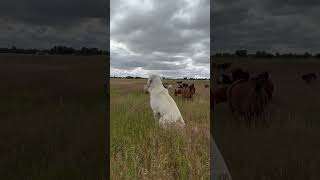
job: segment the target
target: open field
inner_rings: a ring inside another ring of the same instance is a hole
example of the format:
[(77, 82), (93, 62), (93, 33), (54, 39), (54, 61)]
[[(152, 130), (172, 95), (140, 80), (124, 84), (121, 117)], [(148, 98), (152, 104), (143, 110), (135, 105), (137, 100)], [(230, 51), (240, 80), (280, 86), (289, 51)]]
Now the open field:
[(319, 179), (320, 175), (320, 113), (319, 109), (320, 105), (320, 80), (309, 85), (300, 79), (301, 74), (312, 72), (320, 72), (320, 61), (312, 59), (229, 59), (216, 58), (214, 62), (233, 62), (233, 67), (242, 67), (255, 74), (264, 71), (270, 71), (275, 87), (274, 97), (268, 110), (271, 114), (270, 120), (270, 127), (250, 128), (236, 126), (227, 104), (217, 104), (214, 116), (214, 137), (228, 165), (234, 180), (242, 179), (249, 180), (275, 180), (279, 179), (302, 180), (314, 180)]
[[(186, 123), (186, 133), (175, 130), (166, 130), (162, 129), (155, 123), (149, 102), (149, 94), (144, 94), (142, 90), (147, 80), (111, 79), (110, 81), (111, 95), (110, 93), (111, 103), (110, 111), (111, 119), (110, 125), (111, 135), (111, 179), (118, 179), (209, 179), (210, 170), (209, 163), (209, 132), (210, 98), (209, 88), (204, 88), (204, 84), (208, 83), (208, 81), (194, 81), (196, 88), (196, 93), (192, 100), (186, 100), (181, 97), (174, 97), (172, 90), (171, 95), (175, 100), (179, 108)], [(176, 84), (174, 80), (167, 80), (163, 81), (174, 85)], [(187, 80), (183, 82), (191, 83)]]
[(75, 179), (104, 179), (106, 172), (106, 112), (106, 103), (103, 87), (103, 81), (105, 76), (107, 56), (44, 56), (22, 55), (2, 55), (0, 57), (0, 79), (1, 83), (0, 94), (1, 98), (0, 105), (0, 175), (1, 179), (19, 180), (24, 179), (40, 180)]

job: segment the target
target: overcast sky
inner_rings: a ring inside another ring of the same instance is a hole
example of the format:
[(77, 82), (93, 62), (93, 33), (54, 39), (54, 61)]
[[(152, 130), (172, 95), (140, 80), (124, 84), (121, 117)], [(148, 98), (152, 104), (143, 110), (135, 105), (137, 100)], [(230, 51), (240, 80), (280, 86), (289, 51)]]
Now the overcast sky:
[(320, 23), (319, 19), (320, 15), (320, 0), (293, 0), (289, 1), (285, 0), (212, 0), (211, 18), (212, 22), (211, 27), (211, 52), (214, 53), (224, 51), (229, 51), (233, 52), (238, 49), (246, 49), (252, 52), (259, 50), (266, 50), (272, 52), (279, 52), (283, 53), (290, 52), (302, 53), (306, 51), (313, 53), (320, 52)]
[(111, 0), (110, 27), (110, 41), (111, 63), (111, 76), (141, 76), (145, 77), (149, 73), (154, 72), (166, 77), (209, 77), (210, 73), (209, 65), (210, 45), (210, 5), (209, 0), (128, 0)]
[(108, 29), (107, 15), (109, 14), (107, 6), (108, 2), (105, 0), (18, 0), (2, 0), (0, 8), (0, 47), (10, 47), (14, 45), (19, 48), (50, 48), (55, 45), (64, 45), (79, 48), (83, 46), (91, 47), (95, 47), (108, 50), (108, 44), (109, 44), (107, 31)]

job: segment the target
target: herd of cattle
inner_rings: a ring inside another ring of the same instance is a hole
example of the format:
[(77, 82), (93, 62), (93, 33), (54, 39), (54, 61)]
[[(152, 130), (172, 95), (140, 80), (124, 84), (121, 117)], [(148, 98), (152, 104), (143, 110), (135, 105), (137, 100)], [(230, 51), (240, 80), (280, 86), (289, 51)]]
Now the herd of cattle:
[[(213, 111), (216, 104), (223, 103), (228, 103), (231, 112), (245, 118), (245, 119), (250, 120), (261, 115), (271, 100), (274, 90), (274, 85), (269, 72), (263, 72), (259, 74), (255, 75), (251, 74), (247, 71), (240, 68), (231, 68), (232, 64), (230, 63), (217, 64), (213, 63), (212, 68), (216, 75), (214, 79), (215, 83), (213, 87), (210, 92), (211, 96), (212, 105)], [(318, 79), (319, 77), (318, 73), (309, 73), (301, 76), (301, 79), (308, 83), (308, 84)]]
[(232, 69), (226, 73), (226, 70), (230, 68), (231, 64), (229, 63), (223, 66), (221, 64), (220, 67), (224, 67), (219, 69), (219, 66), (215, 66), (213, 70), (218, 71), (222, 69), (223, 73), (219, 73), (215, 80), (217, 84), (210, 92), (212, 97), (213, 105), (213, 109), (216, 104), (223, 103), (228, 103), (231, 112), (247, 119), (251, 119), (260, 115), (268, 104), (272, 98), (272, 95), (274, 90), (274, 86), (270, 76), (269, 72), (263, 72), (255, 76), (251, 77), (249, 72), (239, 68)]
[[(180, 96), (187, 99), (191, 99), (196, 92), (196, 89), (194, 84), (192, 83), (190, 84), (184, 83), (181, 81), (176, 81), (176, 86), (174, 90), (174, 95), (176, 96)], [(163, 86), (167, 89), (169, 90), (173, 88), (173, 86), (172, 85), (167, 83), (163, 83)], [(145, 85), (143, 89), (144, 93), (148, 94), (148, 87)], [(209, 84), (205, 84), (204, 86), (205, 88), (209, 88)]]
[[(261, 115), (270, 102), (272, 98), (274, 90), (274, 85), (269, 72), (262, 72), (256, 75), (240, 68), (231, 68), (233, 63), (223, 63), (221, 64), (211, 63), (215, 75), (213, 79), (214, 83), (210, 91), (212, 108), (221, 103), (227, 103), (232, 113), (250, 120), (253, 118)], [(189, 99), (197, 92), (194, 84), (188, 84), (181, 81), (177, 81), (173, 92), (174, 95)], [(320, 77), (317, 73), (309, 73), (301, 76), (301, 79), (308, 83), (308, 84), (316, 80)], [(163, 83), (164, 87), (169, 90), (173, 89), (173, 86), (167, 83)], [(149, 93), (146, 85), (144, 88), (144, 93)], [(209, 89), (209, 84), (205, 84), (204, 87)]]

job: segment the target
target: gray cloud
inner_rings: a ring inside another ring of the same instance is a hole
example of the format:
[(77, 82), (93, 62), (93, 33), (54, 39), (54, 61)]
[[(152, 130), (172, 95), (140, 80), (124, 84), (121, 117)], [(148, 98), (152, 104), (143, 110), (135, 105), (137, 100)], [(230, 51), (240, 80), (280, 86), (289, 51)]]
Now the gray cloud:
[(320, 28), (320, 24), (317, 18), (320, 14), (318, 10), (320, 6), (320, 2), (313, 0), (302, 1), (296, 0), (290, 2), (283, 0), (277, 1), (273, 0), (269, 1), (265, 0), (256, 1), (250, 0), (242, 0), (238, 1), (232, 0), (217, 0), (212, 2), (211, 16), (212, 20), (211, 25), (211, 53), (226, 51), (234, 51), (238, 49), (247, 49), (253, 52), (260, 50), (265, 50), (273, 52), (293, 52), (302, 53), (306, 51), (314, 53), (320, 51), (320, 34), (317, 30)]
[(108, 48), (108, 32), (107, 15), (109, 14), (108, 7), (108, 2), (104, 0), (97, 0), (89, 1), (81, 0), (77, 1), (73, 0), (69, 1), (57, 0), (58, 1), (40, 0), (34, 0), (30, 1), (26, 0), (22, 0), (18, 2), (6, 0), (1, 3), (6, 5), (0, 7), (0, 46), (5, 47), (15, 45), (15, 46), (25, 48), (47, 48), (57, 44), (62, 45), (66, 45), (76, 47), (88, 46), (106, 49)]
[[(179, 69), (189, 72), (188, 77), (194, 77), (188, 66), (205, 66), (209, 64), (209, 47), (210, 41), (209, 36), (210, 32), (209, 11), (209, 0), (188, 1), (184, 0), (172, 1), (168, 0), (162, 1), (117, 1), (115, 0), (111, 2), (111, 36), (111, 73), (113, 72), (112, 68), (125, 69), (135, 69), (140, 68), (141, 71), (146, 70), (156, 70), (160, 73), (164, 73), (170, 76), (180, 77), (183, 73)], [(202, 74), (209, 78), (209, 69)], [(169, 71), (174, 73), (167, 73)]]

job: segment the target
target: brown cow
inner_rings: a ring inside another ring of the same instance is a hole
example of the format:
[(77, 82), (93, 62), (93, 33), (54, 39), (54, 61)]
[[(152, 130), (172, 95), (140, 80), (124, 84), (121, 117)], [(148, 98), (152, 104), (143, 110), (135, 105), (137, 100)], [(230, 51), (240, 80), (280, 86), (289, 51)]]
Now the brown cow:
[(215, 103), (217, 104), (225, 102), (227, 102), (227, 95), (228, 87), (226, 86), (217, 88), (213, 91), (215, 98)]
[(223, 64), (219, 64), (218, 63), (217, 68), (223, 70), (224, 71), (229, 68), (231, 67), (232, 63), (221, 63)]
[(232, 113), (238, 113), (242, 117), (243, 117), (247, 120), (251, 120), (255, 117), (257, 117), (261, 115), (272, 97), (273, 91), (273, 84), (270, 77), (268, 72), (264, 72), (253, 78), (247, 81), (243, 79), (234, 82), (229, 88), (227, 94), (228, 102)]
[(221, 84), (232, 84), (233, 81), (231, 79), (227, 74), (221, 74), (218, 79), (218, 82), (216, 83)]
[(207, 88), (209, 87), (209, 84), (205, 84), (204, 87)]
[(307, 83), (311, 83), (309, 82), (313, 81), (317, 79), (317, 75), (314, 73), (307, 73), (309, 74), (305, 74), (300, 77)]
[(255, 78), (260, 79), (261, 79), (265, 82), (264, 84), (265, 90), (267, 93), (270, 101), (272, 98), (272, 97), (274, 90), (274, 86), (272, 80), (271, 82), (271, 77), (269, 73), (268, 72), (264, 72), (262, 73), (256, 76), (258, 77)]
[(176, 89), (175, 87), (174, 94), (175, 96), (183, 94), (182, 93), (182, 87), (177, 87)]
[(249, 73), (247, 71), (243, 71), (241, 68), (238, 68), (234, 69), (230, 72), (232, 72), (232, 76), (233, 80), (234, 81), (242, 79), (248, 80), (250, 77)]
[(195, 86), (196, 85), (192, 84), (189, 86), (192, 93), (195, 94), (196, 91)]
[(187, 98), (192, 98), (193, 97), (193, 93), (191, 88), (189, 87), (191, 86), (186, 86), (184, 87), (183, 87), (181, 91), (182, 97)]

